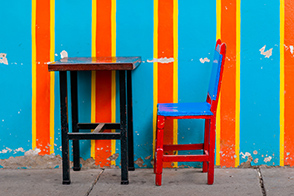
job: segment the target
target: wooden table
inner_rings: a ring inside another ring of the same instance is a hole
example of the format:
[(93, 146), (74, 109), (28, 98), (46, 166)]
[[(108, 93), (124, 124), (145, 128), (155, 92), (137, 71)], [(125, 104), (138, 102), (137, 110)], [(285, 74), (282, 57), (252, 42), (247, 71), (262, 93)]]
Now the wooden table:
[[(114, 139), (121, 140), (121, 184), (128, 184), (128, 170), (134, 170), (133, 130), (132, 94), (132, 80), (131, 71), (135, 69), (141, 62), (141, 57), (88, 57), (84, 58), (64, 58), (58, 61), (48, 64), (48, 71), (59, 71), (60, 83), (61, 124), (62, 140), (62, 155), (63, 177), (63, 184), (70, 184), (69, 151), (69, 140), (73, 140), (73, 149), (74, 165), (73, 169), (76, 171), (80, 171), (80, 163), (79, 140), (109, 140)], [(120, 106), (120, 123), (79, 123), (78, 118), (77, 82), (77, 71), (100, 71), (103, 70), (119, 70)], [(72, 132), (68, 133), (68, 115), (67, 74), (68, 70), (70, 73), (72, 112)], [(94, 129), (94, 131), (86, 133), (79, 132), (79, 129)], [(118, 132), (103, 132), (104, 129), (114, 129)]]

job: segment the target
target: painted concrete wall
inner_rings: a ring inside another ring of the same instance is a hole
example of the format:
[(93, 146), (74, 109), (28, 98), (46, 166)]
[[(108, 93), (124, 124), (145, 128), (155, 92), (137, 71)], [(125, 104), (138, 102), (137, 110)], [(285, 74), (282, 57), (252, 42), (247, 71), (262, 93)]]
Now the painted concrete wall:
[[(249, 162), (253, 165), (281, 166), (294, 164), (293, 104), (294, 90), (293, 47), (294, 43), (293, 30), (293, 0), (254, 1), (228, 0), (189, 1), (165, 0), (143, 0), (139, 1), (125, 0), (89, 0), (85, 1), (71, 0), (40, 0), (24, 1), (2, 2), (0, 38), (0, 84), (1, 88), (0, 107), (0, 167), (9, 167), (5, 160), (37, 154), (60, 158), (61, 150), (59, 86), (59, 73), (48, 73), (47, 64), (64, 56), (74, 57), (95, 56), (142, 56), (143, 62), (133, 73), (135, 158), (137, 167), (152, 167), (154, 132), (157, 103), (172, 102), (205, 101), (213, 52), (216, 39), (220, 38), (227, 43), (227, 55), (217, 122), (216, 164), (225, 167), (236, 167)], [(118, 80), (116, 72), (80, 72), (78, 76), (79, 117), (81, 122), (119, 122)], [(120, 141), (81, 141), (81, 157), (85, 160), (91, 160), (101, 167), (120, 164), (119, 149)], [(175, 122), (167, 122), (166, 143), (182, 143), (201, 142), (203, 135), (203, 120), (180, 120)], [(167, 163), (165, 167), (197, 167), (200, 163)]]

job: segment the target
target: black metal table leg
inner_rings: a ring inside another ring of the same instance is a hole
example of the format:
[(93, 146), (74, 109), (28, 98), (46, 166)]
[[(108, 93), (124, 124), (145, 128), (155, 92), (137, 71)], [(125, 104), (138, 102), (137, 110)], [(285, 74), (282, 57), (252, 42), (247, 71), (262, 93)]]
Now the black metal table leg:
[(129, 183), (128, 178), (128, 150), (127, 131), (127, 121), (126, 123), (127, 118), (127, 114), (126, 97), (126, 82), (125, 71), (123, 70), (121, 71), (119, 71), (120, 89), (120, 110), (121, 130), (121, 184), (127, 184)]
[[(70, 72), (71, 86), (71, 95), (72, 113), (72, 132), (79, 132), (77, 125), (78, 121), (78, 104), (77, 85), (77, 71), (72, 71)], [(80, 155), (79, 144), (79, 140), (73, 140), (73, 169), (74, 171), (78, 171), (81, 169), (80, 166)]]
[(127, 72), (127, 108), (128, 124), (127, 122), (128, 128), (127, 126), (128, 134), (128, 169), (129, 171), (133, 171), (135, 170), (134, 163), (134, 148), (133, 129), (133, 117), (132, 92), (132, 74), (130, 70), (128, 71)]
[(60, 97), (61, 117), (61, 122), (62, 142), (62, 159), (63, 179), (63, 184), (70, 184), (70, 178), (69, 159), (69, 148), (68, 129), (68, 118), (67, 113), (68, 109), (67, 92), (67, 75), (66, 71), (60, 71)]

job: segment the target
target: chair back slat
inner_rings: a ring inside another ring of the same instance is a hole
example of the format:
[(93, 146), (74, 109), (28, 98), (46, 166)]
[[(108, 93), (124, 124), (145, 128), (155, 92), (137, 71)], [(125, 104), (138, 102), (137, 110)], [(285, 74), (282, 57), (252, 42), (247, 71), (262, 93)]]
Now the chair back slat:
[(223, 71), (225, 58), (226, 54), (226, 45), (225, 43), (221, 43), (221, 40), (219, 39), (216, 44), (214, 55), (214, 58), (212, 63), (212, 67), (210, 80), (208, 92), (207, 102), (211, 104), (211, 110), (212, 112), (216, 112), (218, 100), (218, 96), (219, 96), (222, 78)]
[(209, 86), (208, 92), (211, 99), (212, 100), (216, 100), (217, 96), (219, 80), (220, 76), (222, 60), (222, 56), (216, 49), (214, 56), (214, 58), (212, 66), (210, 81)]

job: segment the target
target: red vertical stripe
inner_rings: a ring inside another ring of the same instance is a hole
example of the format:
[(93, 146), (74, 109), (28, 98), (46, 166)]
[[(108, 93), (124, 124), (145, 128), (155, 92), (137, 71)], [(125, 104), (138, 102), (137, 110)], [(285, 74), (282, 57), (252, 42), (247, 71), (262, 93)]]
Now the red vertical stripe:
[(40, 154), (42, 155), (50, 153), (50, 107), (50, 75), (48, 71), (47, 64), (50, 60), (50, 0), (37, 0), (36, 3), (36, 63), (37, 61), (36, 68), (36, 127), (36, 146), (41, 150)]
[(220, 143), (220, 166), (233, 167), (235, 166), (235, 118), (236, 80), (236, 0), (222, 0), (221, 3), (221, 40), (227, 44), (227, 49), (225, 66), (223, 76), (221, 94), (221, 101), (220, 112), (221, 116)]
[[(97, 31), (96, 42), (96, 56), (111, 56), (111, 0), (97, 0), (97, 26), (96, 33)], [(96, 74), (96, 122), (111, 122), (111, 71), (97, 71)], [(106, 159), (111, 156), (111, 140), (96, 140), (96, 151), (95, 156), (96, 164), (100, 165), (101, 167), (106, 166), (110, 166), (110, 161)]]
[[(173, 0), (164, 0), (166, 1), (159, 0), (158, 3), (158, 58), (165, 58), (163, 57), (172, 58), (173, 56)], [(173, 103), (173, 63), (158, 63), (158, 103)], [(173, 144), (173, 123), (171, 120), (167, 120), (166, 122), (164, 134), (164, 144)], [(164, 163), (164, 167), (170, 167), (172, 163)]]
[(294, 166), (294, 142), (293, 144), (294, 138), (294, 117), (293, 113), (294, 109), (294, 71), (293, 67), (294, 63), (294, 56), (293, 47), (291, 51), (291, 46), (294, 47), (294, 33), (293, 35), (294, 29), (294, 1), (290, 0), (285, 0), (285, 17), (284, 36), (285, 51), (284, 49), (285, 80), (285, 135), (284, 139), (285, 145), (285, 156), (284, 154), (285, 161), (285, 165)]

